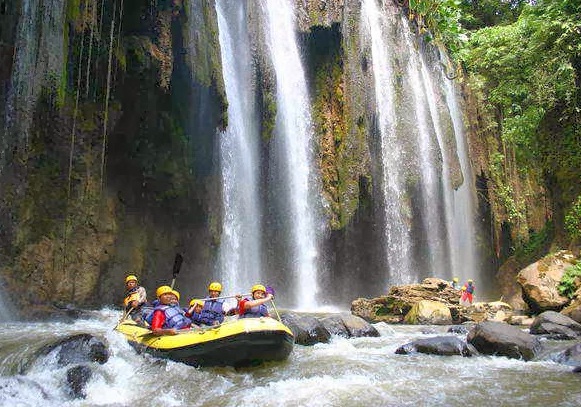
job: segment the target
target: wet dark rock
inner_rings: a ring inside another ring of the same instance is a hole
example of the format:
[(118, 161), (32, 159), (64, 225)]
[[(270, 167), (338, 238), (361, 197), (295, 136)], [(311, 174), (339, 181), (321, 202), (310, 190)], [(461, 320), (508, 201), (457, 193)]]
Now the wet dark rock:
[(349, 313), (342, 313), (326, 317), (321, 319), (321, 322), (330, 334), (341, 336), (346, 338), (357, 337), (378, 337), (380, 334), (375, 327), (363, 319)]
[(74, 398), (86, 398), (86, 393), (85, 389), (87, 383), (90, 379), (92, 375), (92, 370), (89, 366), (85, 365), (78, 365), (71, 368), (67, 370), (67, 377), (68, 393)]
[(575, 339), (581, 337), (581, 324), (569, 317), (554, 311), (545, 311), (536, 317), (530, 327), (530, 334), (543, 335), (551, 339), (564, 339), (562, 340)]
[(300, 315), (293, 313), (285, 313), (281, 315), (282, 322), (293, 332), (295, 339), (295, 343), (301, 345), (313, 345), (316, 343), (328, 343), (330, 339), (331, 335), (319, 319), (312, 316), (304, 315)]
[(350, 333), (344, 323), (340, 315), (332, 315), (332, 316), (321, 319), (321, 322), (327, 331), (332, 335), (341, 336), (345, 338), (350, 338)]
[(414, 341), (401, 346), (394, 352), (397, 354), (402, 354), (419, 353), (441, 355), (447, 356), (458, 355), (469, 357), (478, 354), (478, 352), (475, 347), (455, 336), (436, 336), (438, 337), (425, 338)]
[(356, 316), (349, 313), (341, 313), (340, 316), (343, 323), (347, 329), (350, 337), (379, 337), (380, 335), (376, 328), (362, 318)]
[(487, 321), (476, 325), (468, 334), (467, 341), (471, 344), (481, 353), (489, 355), (496, 355), (510, 357), (508, 358), (522, 359), (527, 361), (533, 359), (542, 349), (540, 341), (532, 335), (504, 322), (499, 322)]
[(575, 369), (581, 369), (581, 343), (577, 343), (567, 348), (551, 358), (554, 362), (577, 367)]
[(106, 363), (109, 357), (108, 345), (104, 340), (89, 334), (78, 334), (63, 338), (56, 342), (42, 347), (37, 353), (37, 358), (47, 355), (52, 352), (56, 352), (56, 360), (59, 367), (80, 363), (95, 362), (102, 364)]

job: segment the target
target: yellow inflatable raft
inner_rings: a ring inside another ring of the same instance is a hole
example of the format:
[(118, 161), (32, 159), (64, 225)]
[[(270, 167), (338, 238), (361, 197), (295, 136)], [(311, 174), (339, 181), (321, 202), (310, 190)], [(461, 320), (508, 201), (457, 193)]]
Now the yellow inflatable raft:
[(216, 327), (196, 328), (181, 331), (176, 335), (168, 335), (156, 336), (148, 329), (130, 320), (126, 320), (120, 323), (115, 329), (126, 337), (130, 344), (136, 348), (138, 352), (147, 352), (157, 357), (166, 358), (194, 366), (243, 366), (254, 365), (264, 361), (278, 361), (287, 359), (293, 347), (294, 337), (290, 329), (280, 322), (272, 318), (266, 317), (228, 320)]

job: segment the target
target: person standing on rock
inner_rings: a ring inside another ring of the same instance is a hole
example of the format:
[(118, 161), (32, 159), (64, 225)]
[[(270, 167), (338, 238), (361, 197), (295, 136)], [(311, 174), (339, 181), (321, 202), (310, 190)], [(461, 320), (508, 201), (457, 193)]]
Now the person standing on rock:
[(460, 290), (459, 280), (458, 277), (454, 277), (450, 283), (450, 286), (455, 289)]
[(472, 304), (473, 302), (473, 297), (475, 289), (472, 278), (471, 280), (470, 278), (462, 288), (461, 305), (465, 305), (467, 306)]

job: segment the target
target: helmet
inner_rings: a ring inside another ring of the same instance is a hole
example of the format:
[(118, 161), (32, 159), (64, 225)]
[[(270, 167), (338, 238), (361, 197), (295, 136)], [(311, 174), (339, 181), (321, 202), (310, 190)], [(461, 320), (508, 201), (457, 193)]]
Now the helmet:
[(454, 282), (458, 282), (459, 280), (459, 278), (458, 277), (454, 277), (452, 281)]
[(255, 291), (261, 291), (266, 292), (266, 289), (264, 285), (260, 284), (255, 284), (257, 285), (252, 286), (251, 291), (252, 295)]
[(178, 301), (179, 301), (180, 297), (180, 293), (176, 290), (171, 290), (170, 292), (176, 296)]
[(218, 282), (212, 282), (208, 287), (208, 291), (216, 291), (221, 292), (222, 290), (222, 285)]
[(203, 306), (205, 302), (199, 299), (192, 299), (189, 304), (190, 306), (191, 307), (197, 305)]
[(473, 283), (473, 280), (472, 279), (468, 279), (467, 282), (469, 283)]
[(157, 288), (156, 292), (156, 296), (159, 298), (162, 295), (166, 293), (170, 293), (173, 291), (171, 287), (166, 285), (165, 285)]
[(464, 286), (460, 289), (463, 291), (466, 291), (466, 286)]
[(138, 280), (136, 276), (134, 275), (128, 275), (125, 279), (125, 283), (128, 283), (130, 281), (135, 281), (137, 282)]

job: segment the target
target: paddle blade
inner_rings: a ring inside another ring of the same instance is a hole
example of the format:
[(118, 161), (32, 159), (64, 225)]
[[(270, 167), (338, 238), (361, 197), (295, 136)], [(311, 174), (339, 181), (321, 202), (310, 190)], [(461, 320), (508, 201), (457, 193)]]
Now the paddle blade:
[(182, 264), (183, 262), (183, 258), (181, 254), (177, 253), (175, 257), (173, 268), (173, 276), (175, 280), (175, 278), (179, 272)]

